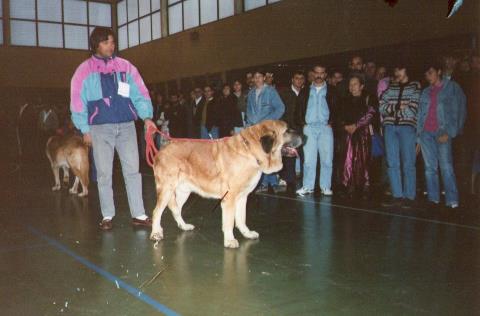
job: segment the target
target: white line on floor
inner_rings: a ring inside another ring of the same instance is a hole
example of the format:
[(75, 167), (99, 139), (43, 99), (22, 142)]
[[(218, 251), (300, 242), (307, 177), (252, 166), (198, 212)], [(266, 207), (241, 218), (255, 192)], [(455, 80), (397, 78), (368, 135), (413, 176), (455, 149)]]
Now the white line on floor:
[(341, 205), (325, 202), (296, 198), (289, 197), (278, 195), (274, 195), (266, 193), (256, 193), (256, 195), (282, 199), (313, 204), (328, 205), (333, 207), (347, 209), (349, 210), (383, 215), (402, 218), (413, 220), (421, 221), (431, 223), (451, 226), (476, 230), (480, 231), (480, 227), (476, 226), (467, 225), (448, 222), (431, 219), (422, 218), (413, 216), (398, 214), (376, 210), (365, 209)]

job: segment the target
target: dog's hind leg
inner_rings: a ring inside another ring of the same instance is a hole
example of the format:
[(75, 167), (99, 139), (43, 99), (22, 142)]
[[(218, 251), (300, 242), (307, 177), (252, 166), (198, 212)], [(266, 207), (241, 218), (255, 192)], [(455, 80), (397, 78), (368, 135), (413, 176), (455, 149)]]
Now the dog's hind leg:
[(78, 190), (79, 181), (79, 177), (77, 176), (76, 175), (74, 183), (72, 187), (69, 191), (70, 194), (77, 194)]
[(175, 194), (171, 198), (168, 204), (168, 206), (171, 211), (173, 216), (176, 221), (179, 228), (185, 231), (189, 231), (195, 228), (193, 225), (185, 223), (185, 222), (181, 214), (182, 208), (185, 203), (190, 195), (191, 191), (185, 191), (178, 187), (175, 192)]
[(236, 240), (234, 236), (233, 231), (235, 220), (235, 201), (232, 197), (228, 197), (221, 202), (222, 209), (222, 228), (224, 235), (224, 246), (227, 248), (238, 248), (240, 243)]
[(156, 206), (153, 211), (152, 222), (152, 230), (150, 235), (150, 239), (154, 241), (158, 241), (163, 239), (163, 230), (161, 226), (161, 218), (164, 211), (169, 201), (173, 195), (173, 189), (169, 187), (165, 186), (161, 184), (157, 184), (157, 201)]
[(69, 175), (70, 177), (69, 171), (69, 167), (67, 166), (62, 166), (63, 174), (63, 180), (64, 184), (68, 185), (69, 183)]
[(255, 231), (251, 231), (246, 225), (246, 211), (247, 195), (240, 197), (236, 199), (235, 204), (236, 208), (235, 213), (235, 224), (236, 226), (245, 238), (250, 239), (257, 239), (259, 238), (259, 234)]
[(55, 166), (52, 162), (51, 168), (54, 176), (55, 184), (52, 188), (52, 191), (57, 191), (61, 189), (61, 186), (59, 178), (59, 168), (56, 164)]

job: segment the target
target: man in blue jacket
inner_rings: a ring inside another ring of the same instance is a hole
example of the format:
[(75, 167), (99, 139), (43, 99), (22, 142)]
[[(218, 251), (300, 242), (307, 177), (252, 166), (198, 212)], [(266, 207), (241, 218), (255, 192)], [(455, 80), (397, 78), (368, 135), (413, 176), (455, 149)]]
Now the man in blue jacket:
[[(247, 111), (246, 115), (247, 125), (252, 125), (257, 124), (265, 120), (279, 120), (283, 115), (285, 110), (285, 106), (278, 93), (274, 87), (265, 84), (265, 72), (259, 70), (254, 73), (253, 78), (255, 85), (249, 92), (247, 98)], [(259, 191), (267, 191), (270, 185), (272, 189), (276, 187), (278, 182), (276, 174), (272, 174), (268, 175), (264, 175), (262, 179), (262, 183), (258, 190)]]
[(72, 120), (75, 126), (82, 132), (84, 141), (88, 145), (92, 145), (96, 168), (101, 211), (104, 218), (99, 227), (103, 230), (112, 230), (112, 220), (115, 214), (112, 185), (112, 167), (115, 148), (117, 150), (121, 163), (133, 225), (138, 226), (151, 226), (151, 221), (145, 214), (142, 195), (142, 187), (141, 176), (139, 172), (139, 159), (136, 132), (134, 122), (137, 118), (143, 119), (147, 128), (155, 125), (151, 119), (153, 114), (153, 109), (148, 91), (136, 68), (126, 60), (115, 56), (115, 37), (113, 32), (110, 28), (96, 27), (90, 37), (90, 46), (93, 54), (77, 68), (71, 82), (71, 104)]
[(446, 78), (442, 78), (442, 67), (438, 64), (433, 63), (425, 65), (425, 77), (430, 85), (421, 93), (417, 122), (417, 134), (419, 143), (425, 163), (425, 172), (429, 203), (435, 206), (439, 204), (440, 200), (440, 193), (438, 171), (438, 167), (440, 167), (445, 193), (446, 201), (446, 206), (453, 209), (459, 207), (459, 198), (453, 166), (452, 155), (452, 141), (457, 135), (461, 134), (465, 120), (466, 114), (466, 97), (459, 85), (453, 81)]
[(295, 115), (298, 127), (303, 127), (303, 132), (306, 137), (306, 141), (303, 148), (304, 158), (303, 187), (296, 191), (299, 196), (303, 196), (313, 193), (316, 179), (317, 155), (320, 155), (320, 188), (323, 195), (330, 196), (333, 194), (331, 187), (332, 178), (334, 138), (332, 126), (334, 122), (334, 113), (337, 102), (337, 98), (335, 88), (327, 85), (327, 71), (324, 65), (318, 64), (313, 67), (313, 81), (310, 86), (305, 87), (305, 96), (297, 108)]

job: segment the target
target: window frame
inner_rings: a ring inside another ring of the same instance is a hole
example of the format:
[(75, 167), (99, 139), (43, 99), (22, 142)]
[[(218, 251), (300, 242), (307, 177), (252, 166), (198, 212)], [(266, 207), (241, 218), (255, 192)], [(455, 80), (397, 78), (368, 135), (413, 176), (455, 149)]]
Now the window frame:
[[(150, 4), (150, 9), (148, 13), (140, 16), (140, 5), (139, 0), (122, 0), (117, 2), (117, 6), (116, 17), (118, 23), (118, 4), (123, 1), (125, 2), (126, 10), (125, 23), (117, 25), (117, 34), (119, 33), (119, 29), (126, 26), (127, 38), (127, 43), (126, 47), (121, 50), (124, 50), (144, 44), (162, 38), (161, 29), (160, 32), (160, 38), (153, 39), (153, 15), (159, 13), (160, 15), (160, 19), (162, 19), (162, 6), (154, 11), (151, 9), (153, 8), (152, 4), (153, 0), (149, 0)], [(141, 43), (140, 24), (140, 20), (150, 15), (150, 40), (143, 43)], [(130, 33), (127, 26), (132, 23), (137, 23), (138, 27), (138, 44), (130, 47)], [(129, 20), (128, 16), (129, 12), (128, 7), (128, 1), (137, 1), (137, 16), (135, 19)], [(120, 52), (120, 48), (118, 44), (118, 49)]]
[[(35, 19), (16, 18), (9, 15), (9, 22), (16, 21), (30, 22), (35, 24), (35, 45), (26, 45), (12, 44), (13, 35), (11, 31), (11, 24), (10, 27), (10, 39), (9, 46), (16, 47), (31, 47), (51, 49), (64, 49), (82, 51), (89, 51), (89, 38), (92, 28), (99, 26), (95, 24), (90, 24), (90, 3), (94, 3), (105, 4), (109, 6), (112, 12), (112, 4), (108, 2), (103, 1), (87, 0), (83, 0), (86, 5), (86, 24), (71, 22), (65, 22), (64, 0), (60, 0), (61, 14), (61, 22), (42, 20), (38, 19), (38, 0), (34, 0), (35, 4)], [(39, 40), (39, 23), (45, 23), (50, 24), (61, 25), (62, 31), (62, 47), (54, 47), (44, 46), (40, 45)], [(87, 42), (86, 48), (71, 48), (65, 47), (66, 42), (65, 39), (65, 25), (72, 26), (79, 26), (87, 28)], [(113, 18), (111, 13), (110, 15), (110, 28), (113, 24)], [(0, 21), (4, 21), (3, 17), (0, 17)], [(5, 40), (3, 44), (5, 46)]]
[(268, 7), (266, 6), (274, 5), (281, 2), (281, 0), (278, 0), (274, 2), (270, 2), (273, 0), (266, 0), (266, 4), (252, 9), (246, 10), (246, 1), (248, 0), (243, 0), (242, 3), (243, 14), (244, 13), (245, 13), (257, 10), (263, 8)]

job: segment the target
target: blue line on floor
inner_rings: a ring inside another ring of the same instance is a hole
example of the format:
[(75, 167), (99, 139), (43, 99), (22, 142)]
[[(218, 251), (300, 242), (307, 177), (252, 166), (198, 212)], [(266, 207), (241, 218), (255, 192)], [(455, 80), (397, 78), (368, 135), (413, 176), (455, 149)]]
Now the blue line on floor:
[(146, 303), (158, 311), (168, 316), (175, 316), (179, 314), (145, 294), (139, 289), (126, 283), (119, 278), (84, 258), (56, 240), (49, 237), (32, 226), (27, 226), (28, 230), (33, 234), (48, 242), (53, 247), (68, 255), (74, 259), (100, 275), (109, 281), (126, 291), (137, 299)]

